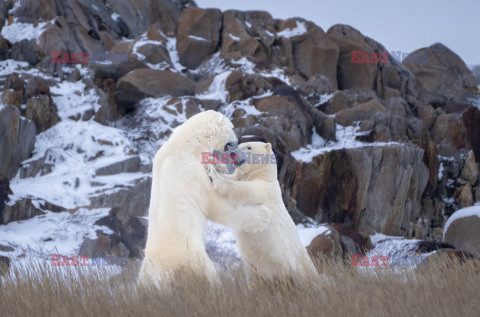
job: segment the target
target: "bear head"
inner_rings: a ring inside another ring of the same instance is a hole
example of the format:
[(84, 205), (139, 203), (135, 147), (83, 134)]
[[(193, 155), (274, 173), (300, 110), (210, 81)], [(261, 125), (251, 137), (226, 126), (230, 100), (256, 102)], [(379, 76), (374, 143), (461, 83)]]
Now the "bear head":
[(201, 152), (216, 150), (221, 151), (230, 151), (236, 148), (238, 144), (238, 140), (233, 130), (233, 125), (230, 120), (220, 113), (212, 110), (209, 110), (195, 115), (188, 120), (175, 130), (175, 137), (180, 140), (177, 144), (183, 144), (189, 147), (192, 151)]
[(277, 169), (276, 158), (270, 143), (258, 142), (248, 142), (240, 144), (235, 152), (235, 161), (234, 165), (236, 166), (235, 175), (238, 179), (244, 180), (263, 179), (269, 181), (277, 179)]

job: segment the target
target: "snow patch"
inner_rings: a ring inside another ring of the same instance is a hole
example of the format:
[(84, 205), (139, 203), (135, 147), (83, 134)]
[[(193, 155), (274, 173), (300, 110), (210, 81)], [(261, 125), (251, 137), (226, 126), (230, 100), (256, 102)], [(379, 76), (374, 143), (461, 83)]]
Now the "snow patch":
[(262, 112), (255, 108), (256, 107), (251, 104), (251, 100), (254, 98), (248, 98), (250, 99), (242, 100), (235, 100), (234, 102), (225, 105), (220, 108), (219, 111), (232, 121), (233, 117), (233, 114), (236, 110), (241, 109), (245, 112), (242, 118), (245, 118), (250, 115), (257, 116), (262, 114), (264, 112)]
[(6, 21), (5, 25), (2, 29), (0, 35), (9, 41), (9, 42), (14, 43), (19, 42), (25, 40), (37, 40), (40, 36), (45, 30), (45, 26), (50, 23), (50, 21), (44, 22), (40, 22), (35, 26), (35, 24), (18, 22), (17, 17), (12, 24), (8, 25), (8, 21)]
[(199, 99), (215, 100), (219, 100), (223, 102), (226, 102), (228, 96), (228, 92), (226, 89), (225, 84), (227, 79), (230, 75), (232, 71), (227, 71), (222, 73), (215, 76), (208, 90), (202, 94), (195, 96)]
[(238, 41), (236, 42), (240, 41), (240, 38), (231, 34), (229, 34), (229, 37), (235, 41)]
[(302, 35), (306, 33), (307, 31), (307, 29), (305, 23), (303, 22), (296, 21), (296, 27), (292, 29), (286, 29), (278, 33), (278, 36), (286, 38), (289, 38)]
[(438, 178), (439, 180), (442, 179), (444, 170), (444, 167), (443, 162), (440, 162), (440, 164), (438, 174)]
[(174, 69), (178, 72), (180, 72), (185, 68), (180, 62), (179, 56), (176, 47), (176, 39), (175, 37), (169, 38), (171, 37), (167, 37), (167, 44), (166, 44), (170, 59)]
[(301, 244), (305, 247), (309, 246), (313, 240), (315, 238), (320, 235), (325, 234), (327, 235), (331, 233), (330, 229), (326, 226), (321, 225), (318, 227), (306, 228), (300, 225), (297, 226), (297, 227), (300, 240)]
[(320, 137), (315, 130), (312, 137), (312, 143), (305, 148), (301, 148), (291, 153), (292, 156), (298, 161), (307, 163), (311, 162), (313, 158), (328, 152), (343, 149), (358, 148), (376, 146), (391, 146), (401, 144), (396, 142), (381, 142), (367, 143), (356, 140), (356, 137), (365, 134), (365, 132), (359, 132), (359, 127), (348, 126), (344, 127), (340, 125), (337, 125), (336, 135), (337, 141), (327, 141)]
[(74, 117), (82, 114), (89, 110), (98, 111), (100, 107), (98, 102), (99, 98), (95, 90), (91, 89), (87, 90), (85, 85), (82, 81), (72, 82), (65, 81), (50, 87), (53, 101), (57, 105), (59, 117), (64, 120), (68, 119), (70, 117)]
[(93, 225), (97, 220), (108, 215), (110, 208), (105, 208), (95, 209), (81, 208), (71, 213), (67, 212), (48, 212), (25, 221), (12, 222), (6, 225), (2, 225), (0, 232), (0, 244), (7, 245), (15, 248), (14, 252), (4, 252), (0, 251), (1, 255), (18, 258), (28, 253), (32, 256), (42, 257), (51, 254), (59, 254), (71, 256), (77, 254), (84, 239), (84, 238), (97, 239), (96, 230), (100, 230), (107, 234), (113, 233), (108, 227)]
[(25, 74), (43, 78), (49, 80), (61, 81), (59, 80), (61, 79), (48, 76), (44, 74), (39, 70), (34, 68), (30, 68), (28, 62), (18, 61), (13, 60), (9, 59), (10, 60), (0, 61), (0, 76), (5, 76), (14, 73)]
[(188, 37), (195, 40), (200, 41), (208, 42), (208, 40), (204, 38), (192, 35), (189, 35)]

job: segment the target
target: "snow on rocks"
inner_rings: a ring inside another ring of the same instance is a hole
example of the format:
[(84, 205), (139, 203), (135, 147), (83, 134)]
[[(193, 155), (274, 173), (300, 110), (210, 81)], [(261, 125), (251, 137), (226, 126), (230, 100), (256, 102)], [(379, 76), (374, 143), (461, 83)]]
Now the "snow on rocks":
[(219, 100), (223, 102), (227, 102), (228, 92), (225, 86), (227, 78), (231, 75), (231, 71), (226, 71), (215, 76), (208, 90), (205, 93), (195, 96), (199, 99), (208, 99)]
[(327, 226), (321, 225), (317, 227), (307, 227), (301, 224), (300, 223), (297, 227), (301, 244), (305, 247), (309, 246), (313, 240), (314, 239), (318, 236), (323, 234), (327, 234), (331, 231), (330, 230)]
[(279, 37), (290, 38), (297, 36), (303, 35), (303, 34), (307, 33), (307, 29), (305, 23), (303, 22), (296, 21), (296, 27), (292, 29), (286, 29), (282, 31), (277, 33), (277, 34)]
[(344, 127), (340, 125), (337, 125), (336, 134), (337, 141), (328, 141), (328, 142), (321, 137), (314, 131), (312, 138), (312, 143), (305, 148), (301, 148), (291, 153), (292, 156), (298, 161), (306, 163), (311, 162), (314, 157), (321, 155), (327, 152), (343, 149), (377, 146), (386, 146), (397, 145), (400, 143), (394, 142), (380, 142), (368, 143), (357, 140), (357, 136), (361, 136), (365, 132), (359, 132), (359, 127), (348, 126)]
[[(33, 178), (20, 179), (19, 174), (11, 182), (11, 187), (14, 193), (11, 204), (21, 198), (30, 196), (42, 199), (66, 208), (72, 208), (89, 205), (89, 197), (99, 188), (92, 188), (91, 183), (96, 181), (95, 170), (109, 163), (125, 159), (131, 151), (135, 148), (123, 132), (117, 129), (101, 125), (95, 121), (77, 122), (69, 120), (64, 120), (48, 130), (38, 135), (33, 157), (23, 163), (24, 165), (44, 157), (47, 151), (53, 151), (57, 158), (51, 172), (44, 175), (38, 175)], [(121, 180), (106, 179), (110, 181), (104, 186), (113, 186), (117, 184), (123, 184)]]
[(445, 226), (443, 233), (444, 242), (453, 245), (458, 250), (464, 251), (476, 254), (480, 254), (480, 205), (470, 207), (461, 209), (455, 212), (448, 220)]
[(58, 114), (63, 120), (81, 115), (88, 111), (96, 112), (100, 109), (99, 97), (94, 89), (87, 89), (85, 84), (81, 81), (73, 82), (64, 81), (50, 87), (50, 90), (52, 94), (52, 98), (58, 109)]
[(12, 43), (19, 42), (25, 40), (37, 40), (40, 36), (45, 30), (45, 26), (50, 23), (50, 21), (46, 22), (41, 22), (36, 25), (30, 23), (26, 23), (18, 22), (18, 18), (14, 18), (14, 23), (10, 24), (6, 23), (6, 24), (2, 29), (0, 35)]
[(480, 218), (480, 202), (477, 202), (475, 206), (464, 208), (457, 211), (450, 216), (447, 221), (444, 228), (443, 235), (443, 236), (445, 240), (445, 235), (449, 228), (452, 223), (462, 218), (465, 218), (475, 216), (479, 218)]
[(107, 215), (109, 210), (108, 208), (93, 209), (81, 208), (71, 213), (69, 212), (59, 212), (61, 213), (48, 212), (25, 221), (13, 222), (3, 226), (0, 231), (0, 244), (12, 247), (16, 250), (11, 252), (0, 251), (0, 255), (16, 258), (27, 255), (31, 257), (43, 257), (55, 253), (69, 256), (77, 254), (83, 241), (87, 237), (93, 239), (97, 237), (96, 230), (100, 230), (107, 234), (112, 232), (109, 228), (102, 226), (98, 226), (94, 225), (95, 221)]

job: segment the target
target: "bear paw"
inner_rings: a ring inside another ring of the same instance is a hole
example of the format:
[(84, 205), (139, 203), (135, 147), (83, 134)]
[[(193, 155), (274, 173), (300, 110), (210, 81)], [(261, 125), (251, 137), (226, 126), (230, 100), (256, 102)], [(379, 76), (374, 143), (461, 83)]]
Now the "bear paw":
[(205, 168), (206, 172), (215, 191), (218, 191), (219, 187), (219, 177), (218, 173), (215, 169), (213, 165), (206, 165)]

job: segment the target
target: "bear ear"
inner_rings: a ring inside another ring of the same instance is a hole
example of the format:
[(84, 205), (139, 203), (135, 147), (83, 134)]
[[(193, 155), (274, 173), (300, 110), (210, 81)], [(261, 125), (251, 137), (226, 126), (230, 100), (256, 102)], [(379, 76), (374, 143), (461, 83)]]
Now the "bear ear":
[(266, 143), (266, 146), (265, 146), (267, 150), (268, 151), (269, 151), (273, 148), (272, 147), (271, 143)]

